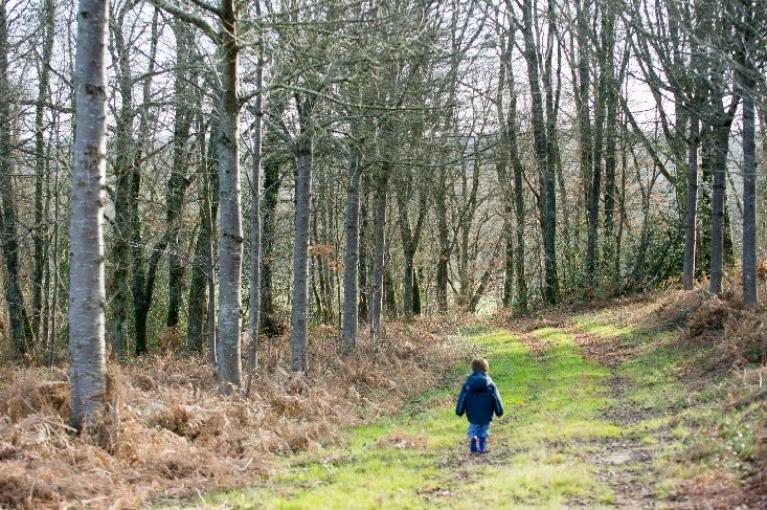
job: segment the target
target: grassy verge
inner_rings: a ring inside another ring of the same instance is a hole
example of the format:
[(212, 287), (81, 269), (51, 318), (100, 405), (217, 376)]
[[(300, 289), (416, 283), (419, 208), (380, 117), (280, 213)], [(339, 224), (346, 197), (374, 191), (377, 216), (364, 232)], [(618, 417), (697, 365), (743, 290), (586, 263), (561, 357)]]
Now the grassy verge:
[(626, 435), (649, 447), (652, 452), (652, 465), (644, 477), (654, 479), (654, 496), (684, 505), (719, 507), (736, 506), (742, 496), (742, 480), (750, 474), (756, 452), (759, 428), (765, 417), (763, 401), (750, 401), (737, 375), (726, 370), (707, 373), (699, 371), (692, 363), (707, 356), (709, 347), (706, 343), (684, 344), (677, 341), (677, 330), (658, 331), (647, 325), (652, 322), (654, 302), (631, 310), (619, 307), (574, 317), (573, 326), (606, 343), (620, 341), (635, 351), (618, 365), (615, 373), (629, 383), (622, 404), (635, 410), (635, 419), (625, 426)]

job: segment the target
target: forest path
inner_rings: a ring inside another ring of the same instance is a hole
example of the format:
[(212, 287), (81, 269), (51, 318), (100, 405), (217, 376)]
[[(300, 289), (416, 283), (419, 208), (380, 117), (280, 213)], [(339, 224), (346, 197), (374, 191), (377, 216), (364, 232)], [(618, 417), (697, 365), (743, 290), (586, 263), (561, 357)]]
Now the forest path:
[(489, 454), (470, 455), (465, 441), (466, 419), (454, 416), (454, 398), (464, 374), (456, 374), (450, 387), (424, 396), (401, 415), (350, 430), (344, 445), (288, 457), (284, 466), (266, 485), (248, 490), (226, 492), (206, 498), (206, 503), (218, 508), (337, 509), (392, 508), (656, 508), (653, 460), (659, 451), (650, 423), (653, 419), (653, 380), (632, 377), (646, 369), (645, 362), (626, 367), (625, 358), (615, 361), (613, 347), (625, 345), (626, 333), (591, 318), (591, 323), (558, 328), (547, 327), (519, 334), (503, 330), (468, 338), (490, 362), (490, 372), (503, 396), (508, 414), (492, 423)]

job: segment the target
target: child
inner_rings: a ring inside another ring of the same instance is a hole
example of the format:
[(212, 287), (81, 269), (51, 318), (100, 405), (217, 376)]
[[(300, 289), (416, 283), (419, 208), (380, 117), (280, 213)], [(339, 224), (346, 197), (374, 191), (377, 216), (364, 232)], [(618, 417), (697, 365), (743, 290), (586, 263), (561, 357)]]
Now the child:
[(468, 434), (470, 441), (470, 452), (475, 453), (486, 453), (489, 428), (494, 414), (499, 417), (503, 414), (503, 405), (497, 389), (493, 381), (487, 374), (489, 367), (488, 361), (484, 359), (475, 359), (472, 363), (472, 374), (466, 380), (459, 395), (456, 405), (456, 415), (461, 416), (466, 412), (469, 423)]

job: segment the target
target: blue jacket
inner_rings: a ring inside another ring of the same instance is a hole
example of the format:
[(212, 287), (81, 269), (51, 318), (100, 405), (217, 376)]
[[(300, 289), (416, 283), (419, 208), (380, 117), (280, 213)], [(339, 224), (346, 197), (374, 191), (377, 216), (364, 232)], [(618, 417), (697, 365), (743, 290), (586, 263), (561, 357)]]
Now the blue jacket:
[(482, 425), (490, 423), (493, 419), (494, 414), (499, 417), (504, 413), (503, 405), (497, 389), (491, 378), (486, 374), (482, 372), (475, 372), (467, 378), (458, 397), (456, 404), (456, 414), (461, 417), (465, 412), (470, 423), (475, 424)]

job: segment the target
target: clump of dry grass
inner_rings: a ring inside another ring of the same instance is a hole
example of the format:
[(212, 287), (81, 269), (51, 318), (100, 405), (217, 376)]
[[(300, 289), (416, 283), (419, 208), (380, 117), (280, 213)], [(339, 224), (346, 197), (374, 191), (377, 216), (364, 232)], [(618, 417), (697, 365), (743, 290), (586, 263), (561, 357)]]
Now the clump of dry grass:
[(684, 346), (705, 347), (705, 354), (695, 358), (694, 366), (703, 371), (741, 369), (752, 364), (764, 364), (767, 359), (767, 334), (764, 327), (767, 322), (767, 312), (762, 308), (744, 308), (742, 304), (742, 295), (734, 292), (726, 293), (720, 298), (703, 289), (696, 289), (689, 291), (679, 291), (668, 293), (653, 317), (654, 325), (658, 327), (675, 327), (681, 330), (677, 341)]
[(345, 358), (337, 354), (335, 329), (320, 327), (313, 330), (310, 341), (310, 367), (305, 374), (290, 374), (288, 337), (269, 340), (262, 350), (259, 369), (252, 376), (249, 395), (219, 398), (215, 371), (201, 360), (164, 355), (139, 359), (125, 366), (110, 364), (111, 405), (98, 423), (78, 436), (69, 428), (69, 391), (66, 372), (60, 368), (49, 375), (44, 369), (2, 368), (0, 395), (0, 507), (23, 508), (61, 508), (75, 501), (77, 505), (95, 508), (133, 508), (160, 495), (185, 497), (216, 488), (248, 485), (267, 475), (274, 455), (314, 448), (339, 440), (339, 428), (359, 424), (399, 410), (406, 400), (438, 384), (447, 369), (466, 355), (462, 348), (445, 338), (456, 326), (455, 319), (421, 319), (413, 323), (388, 325), (386, 338), (376, 341), (363, 336), (355, 353)]

